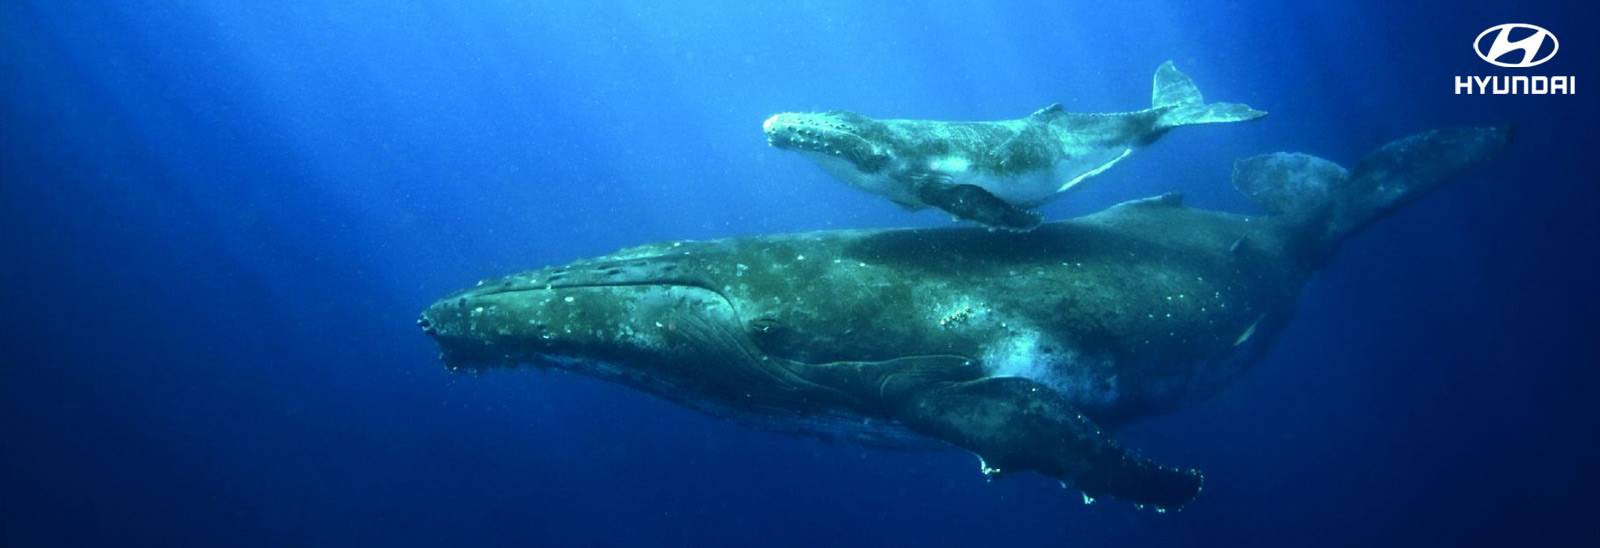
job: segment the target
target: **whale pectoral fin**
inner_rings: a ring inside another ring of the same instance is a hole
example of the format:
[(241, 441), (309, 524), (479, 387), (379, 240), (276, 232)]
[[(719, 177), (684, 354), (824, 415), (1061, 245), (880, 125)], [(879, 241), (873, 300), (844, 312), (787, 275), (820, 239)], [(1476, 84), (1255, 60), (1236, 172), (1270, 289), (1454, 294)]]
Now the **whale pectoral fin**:
[(1031, 470), (1060, 480), (1092, 497), (1106, 495), (1163, 509), (1176, 509), (1196, 497), (1203, 481), (1198, 471), (1166, 468), (1131, 455), (1059, 395), (1047, 387), (1028, 379), (1008, 377), (954, 383), (908, 395), (898, 409), (912, 429), (977, 453), (985, 461), (985, 472)]
[(977, 222), (992, 228), (1025, 231), (1031, 230), (1040, 224), (1042, 217), (1038, 214), (1015, 206), (977, 186), (971, 185), (955, 185), (923, 182), (915, 185), (916, 196), (924, 203), (944, 211), (959, 219)]
[(893, 197), (887, 197), (891, 202), (908, 211), (913, 211), (911, 212), (919, 211), (927, 207), (925, 204), (918, 202), (913, 202), (907, 201)]
[(1096, 167), (1080, 174), (1064, 183), (1056, 192), (1065, 192), (1074, 188), (1085, 180), (1102, 173), (1130, 155), (1133, 149), (1128, 147), (1115, 157)]

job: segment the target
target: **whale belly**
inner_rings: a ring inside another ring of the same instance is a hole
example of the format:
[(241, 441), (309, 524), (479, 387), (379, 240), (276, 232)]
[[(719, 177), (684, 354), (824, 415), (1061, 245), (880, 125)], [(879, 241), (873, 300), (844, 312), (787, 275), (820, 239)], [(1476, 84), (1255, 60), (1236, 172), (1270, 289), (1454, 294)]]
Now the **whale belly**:
[(882, 196), (906, 208), (915, 210), (925, 206), (904, 178), (894, 176), (897, 170), (885, 170), (875, 173), (864, 173), (849, 161), (833, 156), (816, 152), (802, 151), (803, 154), (832, 176), (852, 186), (870, 193)]
[(1054, 170), (1041, 170), (1014, 175), (1002, 175), (978, 172), (950, 179), (953, 184), (966, 184), (980, 187), (999, 198), (1011, 204), (1022, 207), (1032, 207), (1051, 201), (1057, 193), (1060, 183)]
[(1059, 160), (1049, 168), (1015, 173), (997, 173), (990, 170), (974, 169), (971, 163), (962, 159), (941, 159), (929, 163), (931, 169), (942, 174), (953, 184), (965, 184), (979, 187), (1009, 203), (1022, 207), (1034, 207), (1052, 201), (1059, 193), (1067, 191), (1110, 168), (1133, 152), (1131, 147), (1102, 147), (1083, 150)]
[(827, 154), (805, 151), (801, 152), (829, 174), (859, 189), (885, 197), (904, 207), (918, 209), (925, 206), (913, 187), (913, 181), (931, 175), (947, 184), (976, 186), (1015, 206), (1029, 208), (1049, 203), (1059, 194), (1108, 169), (1131, 153), (1132, 147), (1098, 147), (1083, 149), (1061, 159), (1048, 168), (1017, 172), (998, 172), (981, 166), (964, 156), (954, 155), (900, 163), (895, 167), (874, 173), (864, 173), (849, 161)]

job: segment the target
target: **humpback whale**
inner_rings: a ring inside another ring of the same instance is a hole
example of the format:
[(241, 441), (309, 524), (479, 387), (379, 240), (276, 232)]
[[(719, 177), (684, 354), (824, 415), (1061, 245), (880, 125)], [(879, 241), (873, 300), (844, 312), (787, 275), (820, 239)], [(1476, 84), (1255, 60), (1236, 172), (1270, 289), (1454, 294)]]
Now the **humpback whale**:
[(841, 109), (817, 113), (779, 113), (764, 122), (770, 146), (799, 152), (838, 179), (912, 210), (935, 207), (958, 219), (972, 221), (994, 228), (1027, 231), (1040, 224), (1040, 216), (1028, 210), (1042, 205), (1117, 164), (1137, 148), (1150, 144), (1175, 126), (1246, 121), (1267, 115), (1240, 103), (1206, 103), (1192, 81), (1168, 60), (1155, 72), (1151, 108), (1123, 113), (1069, 113), (1059, 103), (1047, 106), (1022, 119), (985, 122), (952, 122), (921, 120), (879, 120)]
[(984, 473), (1035, 471), (1083, 492), (1085, 498), (1108, 496), (1162, 509), (1177, 509), (1198, 495), (1202, 483), (1199, 471), (1163, 466), (1123, 448), (1111, 435), (1118, 427), (1214, 395), (1253, 363), (1289, 320), (1302, 287), (1347, 237), (1502, 149), (1510, 135), (1505, 127), (1429, 131), (1386, 144), (1348, 170), (1306, 154), (1276, 153), (1237, 161), (1232, 182), (1267, 212), (1254, 216), (1190, 208), (1175, 194), (1126, 202), (1088, 216), (1049, 223), (1021, 235), (969, 227), (832, 231), (651, 244), (573, 263), (488, 280), (435, 302), (417, 322), (437, 343), (447, 368), (463, 372), (522, 366), (564, 369), (617, 382), (714, 415), (769, 429), (885, 447), (957, 447), (978, 454)]

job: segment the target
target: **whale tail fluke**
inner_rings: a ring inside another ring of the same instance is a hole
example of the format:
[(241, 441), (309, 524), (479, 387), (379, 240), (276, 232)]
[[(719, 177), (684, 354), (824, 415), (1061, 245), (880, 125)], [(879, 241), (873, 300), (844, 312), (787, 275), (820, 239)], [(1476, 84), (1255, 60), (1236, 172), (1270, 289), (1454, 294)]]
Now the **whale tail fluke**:
[(1420, 198), (1461, 172), (1499, 153), (1509, 141), (1512, 131), (1509, 125), (1427, 131), (1388, 143), (1366, 156), (1350, 172), (1328, 160), (1305, 154), (1280, 152), (1236, 160), (1233, 176), (1234, 186), (1271, 214), (1293, 218), (1305, 226), (1322, 228), (1321, 240), (1328, 244), (1336, 244), (1352, 234)]
[(1236, 103), (1204, 103), (1202, 94), (1189, 77), (1175, 68), (1173, 62), (1169, 60), (1161, 65), (1155, 73), (1152, 94), (1152, 109), (1158, 110), (1165, 109), (1156, 122), (1157, 129), (1168, 129), (1179, 126), (1200, 124), (1248, 121), (1265, 116), (1266, 112), (1253, 109), (1247, 105)]

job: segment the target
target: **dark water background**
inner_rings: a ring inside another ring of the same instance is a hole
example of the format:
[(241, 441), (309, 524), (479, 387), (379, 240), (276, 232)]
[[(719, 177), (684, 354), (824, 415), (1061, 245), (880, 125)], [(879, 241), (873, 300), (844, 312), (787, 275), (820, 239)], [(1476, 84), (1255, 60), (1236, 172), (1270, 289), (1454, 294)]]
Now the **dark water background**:
[[(220, 2), (0, 2), (0, 541), (7, 545), (242, 545), (977, 546), (1453, 544), (1592, 545), (1600, 535), (1600, 287), (1600, 197), (1595, 174), (1600, 20), (1589, 2), (1037, 2), (442, 2), (374, 1)], [(886, 453), (746, 430), (610, 385), (565, 374), (448, 375), (412, 320), (431, 300), (476, 280), (650, 241), (848, 227), (945, 226), (939, 213), (911, 214), (833, 181), (795, 155), (767, 148), (759, 124), (774, 111), (848, 108), (883, 118), (990, 119), (1017, 117), (1055, 101), (1076, 112), (1144, 109), (1154, 67), (1170, 58), (1213, 100), (1241, 101), (1273, 113), (1259, 122), (1178, 130), (1045, 213), (1059, 219), (1161, 191), (1183, 190), (1195, 206), (1250, 211), (1226, 182), (1233, 158), (1279, 150), (1308, 151), (1349, 165), (1380, 143), (1431, 127), (1516, 122), (1519, 138), (1505, 155), (1349, 242), (1336, 262), (1308, 287), (1299, 316), (1260, 366), (1215, 400), (1128, 428), (1121, 439), (1162, 462), (1207, 470), (1203, 496), (1181, 514), (1157, 515), (1114, 502), (1089, 505), (1037, 475), (986, 483), (970, 454)], [(1479, 61), (1469, 44), (1484, 28), (1508, 22), (1540, 24), (1562, 40), (1558, 56), (1534, 69), (1501, 69)], [(1453, 96), (1453, 76), (1514, 74), (1576, 75), (1578, 96)]]

